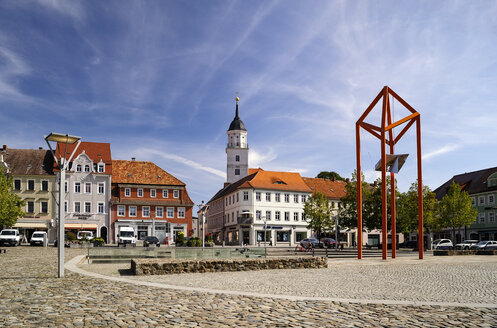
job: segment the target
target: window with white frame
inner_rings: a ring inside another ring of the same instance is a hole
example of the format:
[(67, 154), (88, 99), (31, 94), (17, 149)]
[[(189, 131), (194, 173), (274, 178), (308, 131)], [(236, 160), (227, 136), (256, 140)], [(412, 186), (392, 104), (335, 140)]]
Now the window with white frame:
[(101, 214), (105, 213), (105, 207), (103, 202), (98, 202), (98, 213)]
[(494, 195), (488, 195), (488, 203), (489, 205), (493, 205), (495, 200), (494, 199)]
[(237, 191), (236, 196), (236, 201), (239, 202), (239, 194)]
[(185, 208), (183, 207), (179, 207), (178, 206), (177, 211), (178, 218), (185, 218)]
[(485, 198), (484, 196), (480, 196), (479, 199), (479, 204), (480, 206), (485, 204)]
[(166, 217), (169, 218), (174, 218), (174, 207), (167, 207)]
[(495, 213), (493, 212), (489, 212), (488, 215), (488, 222), (490, 223), (494, 223), (495, 221)]
[(485, 223), (485, 213), (479, 213), (479, 223)]
[(91, 202), (85, 202), (85, 213), (91, 213)]
[(84, 170), (85, 168), (85, 172), (90, 172), (90, 166), (89, 165), (85, 165)]
[(163, 189), (162, 192), (162, 197), (164, 198), (168, 198), (168, 194), (169, 194), (167, 189)]
[(64, 210), (67, 214), (68, 210), (68, 201), (65, 201), (64, 204)]
[(261, 201), (261, 192), (256, 192), (256, 201)]
[(280, 211), (275, 211), (275, 219), (276, 221), (280, 221)]
[(131, 189), (129, 188), (125, 188), (125, 197), (130, 197), (131, 195)]
[(76, 213), (80, 213), (81, 211), (81, 203), (79, 202), (74, 202), (74, 212)]
[(91, 183), (85, 183), (85, 193), (87, 194), (91, 194)]
[(28, 190), (35, 190), (35, 181), (33, 180), (28, 180)]
[(285, 221), (290, 221), (290, 212), (286, 212), (284, 213), (285, 217), (285, 219), (284, 217)]
[(138, 189), (137, 192), (137, 196), (139, 197), (143, 197), (143, 189)]
[(125, 205), (118, 205), (117, 208), (117, 216), (122, 217), (126, 216), (125, 215)]
[(231, 196), (228, 196), (228, 205), (231, 205), (231, 200), (232, 200)]
[(48, 202), (44, 201), (42, 201), (41, 204), (41, 213), (48, 213)]
[(104, 173), (105, 171), (105, 164), (103, 163), (99, 163), (98, 166), (98, 173)]
[(173, 198), (179, 198), (179, 190), (173, 190)]
[(249, 195), (248, 191), (244, 191), (243, 194), (243, 199), (244, 201), (248, 201)]
[(42, 180), (41, 183), (41, 190), (44, 191), (48, 191), (49, 187), (48, 189), (48, 181), (46, 180)]
[(271, 219), (271, 211), (266, 211), (266, 221), (270, 221)]
[(34, 202), (32, 201), (28, 201), (26, 205), (27, 207), (27, 211), (25, 212), (30, 213), (34, 213)]
[(161, 218), (163, 218), (163, 207), (156, 207), (156, 217)]
[(256, 220), (261, 220), (261, 211), (260, 210), (256, 210)]
[(79, 163), (76, 167), (76, 172), (82, 172), (82, 167)]
[(135, 206), (129, 206), (129, 216), (132, 217), (136, 217), (137, 215), (137, 207)]
[(234, 170), (234, 174), (236, 175), (240, 175), (240, 168), (239, 170), (238, 168)]
[(294, 203), (298, 203), (299, 195), (298, 194), (294, 194)]
[(74, 192), (77, 193), (81, 193), (81, 186), (80, 182), (75, 182), (74, 187)]
[(298, 212), (294, 212), (294, 221), (299, 221), (299, 213)]
[(99, 184), (98, 182), (98, 194), (104, 194), (105, 190), (105, 184), (104, 182), (100, 182)]
[(266, 201), (269, 202), (271, 201), (271, 193), (270, 192), (266, 192)]
[(19, 179), (15, 179), (14, 182), (14, 189), (17, 190), (21, 190), (21, 180)]
[(68, 191), (68, 183), (69, 182), (65, 181), (64, 187), (66, 194)]
[(280, 202), (280, 193), (275, 193), (275, 200), (276, 202)]
[(306, 201), (306, 195), (301, 195), (302, 204), (303, 203), (307, 202)]
[(238, 155), (235, 156), (235, 161), (238, 162), (240, 161), (240, 156)]
[(142, 216), (145, 217), (149, 217), (150, 215), (150, 207), (148, 206), (142, 206)]
[(288, 194), (284, 194), (285, 203), (289, 203), (290, 195)]
[(151, 198), (155, 198), (156, 196), (156, 189), (150, 189), (150, 196)]

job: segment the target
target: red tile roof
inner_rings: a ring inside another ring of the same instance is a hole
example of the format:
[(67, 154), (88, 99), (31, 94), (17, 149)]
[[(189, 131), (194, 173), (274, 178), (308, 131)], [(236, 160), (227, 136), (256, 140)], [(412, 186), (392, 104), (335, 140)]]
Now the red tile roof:
[(184, 186), (186, 185), (181, 181), (162, 169), (152, 162), (140, 161), (116, 160), (112, 160), (113, 172), (112, 183), (130, 184), (161, 185)]
[(339, 181), (337, 180), (333, 181), (328, 179), (314, 178), (303, 177), (304, 182), (312, 189), (313, 193), (320, 192), (326, 195), (328, 199), (340, 199), (346, 195), (346, 189), (345, 187), (347, 183), (344, 181)]
[(247, 181), (241, 185), (241, 188), (248, 187), (262, 189), (278, 190), (291, 191), (296, 191), (311, 192), (311, 189), (306, 184), (302, 178), (299, 173), (288, 172), (268, 171), (260, 170), (255, 173), (253, 178)]
[[(85, 142), (81, 142), (72, 159), (74, 160), (78, 156), (84, 151), (87, 156), (92, 159), (94, 163), (99, 163), (101, 159), (106, 165), (106, 174), (112, 174), (112, 161), (111, 154), (110, 143)], [(59, 159), (59, 153), (63, 153), (67, 146), (63, 143), (58, 143), (55, 152), (55, 156)], [(68, 160), (77, 143), (73, 144), (68, 144), (66, 152)]]
[(4, 156), (4, 160), (8, 165), (11, 173), (15, 175), (49, 175), (53, 174), (53, 159), (51, 151), (42, 149), (13, 149), (9, 148), (3, 152)]

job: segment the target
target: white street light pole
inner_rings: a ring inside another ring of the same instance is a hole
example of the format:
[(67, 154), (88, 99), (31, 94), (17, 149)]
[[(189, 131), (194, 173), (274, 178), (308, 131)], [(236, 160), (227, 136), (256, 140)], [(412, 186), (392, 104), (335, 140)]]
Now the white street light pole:
[(209, 206), (209, 205), (204, 204), (204, 201), (201, 201), (203, 202), (199, 205), (196, 205), (200, 208), (199, 209), (202, 219), (202, 247), (204, 250), (205, 246), (205, 229), (204, 231), (205, 225), (205, 212), (208, 210)]
[(267, 220), (266, 222), (267, 218), (265, 216), (263, 217), (264, 221), (264, 247), (266, 247), (266, 236)]
[[(51, 151), (53, 157), (60, 171), (59, 180), (59, 218), (57, 230), (58, 261), (58, 278), (64, 277), (64, 247), (65, 242), (64, 238), (65, 204), (65, 173), (72, 158), (81, 143), (80, 137), (71, 136), (66, 134), (50, 133), (45, 139)], [(58, 160), (49, 142), (49, 141), (65, 144), (64, 154), (62, 156), (62, 147), (59, 148), (59, 156)], [(78, 143), (72, 152), (68, 160), (66, 160), (67, 150), (67, 145), (76, 143), (77, 141)]]

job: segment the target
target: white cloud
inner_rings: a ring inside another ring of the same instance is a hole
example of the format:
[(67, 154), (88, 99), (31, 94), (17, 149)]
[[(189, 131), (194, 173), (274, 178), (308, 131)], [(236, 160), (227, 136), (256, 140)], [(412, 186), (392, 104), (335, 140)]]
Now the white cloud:
[(266, 146), (268, 147), (261, 147), (266, 149), (265, 150), (264, 152), (260, 151), (254, 149), (250, 149), (249, 158), (249, 167), (252, 168), (258, 168), (260, 167), (264, 169), (264, 164), (266, 164), (274, 160), (277, 156), (275, 153), (274, 149), (272, 147)]
[(69, 1), (65, 0), (38, 0), (38, 3), (57, 12), (62, 15), (66, 15), (71, 17), (77, 20), (81, 20), (85, 14), (80, 2), (72, 0)]
[(428, 153), (423, 154), (422, 157), (423, 160), (427, 160), (437, 156), (451, 152), (459, 148), (459, 146), (457, 145), (452, 145), (448, 144), (450, 145), (446, 145), (438, 149), (432, 151)]

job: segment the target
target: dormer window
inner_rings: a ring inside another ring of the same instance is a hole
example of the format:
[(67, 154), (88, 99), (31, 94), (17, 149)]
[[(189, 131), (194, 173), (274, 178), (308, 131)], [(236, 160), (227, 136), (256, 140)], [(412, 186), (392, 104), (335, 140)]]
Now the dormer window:
[(76, 172), (82, 172), (82, 167), (79, 163), (76, 167)]
[(85, 165), (84, 170), (85, 168), (85, 172), (90, 172), (90, 166), (89, 165)]
[(98, 166), (98, 173), (104, 173), (105, 171), (105, 164), (103, 163), (99, 163)]

